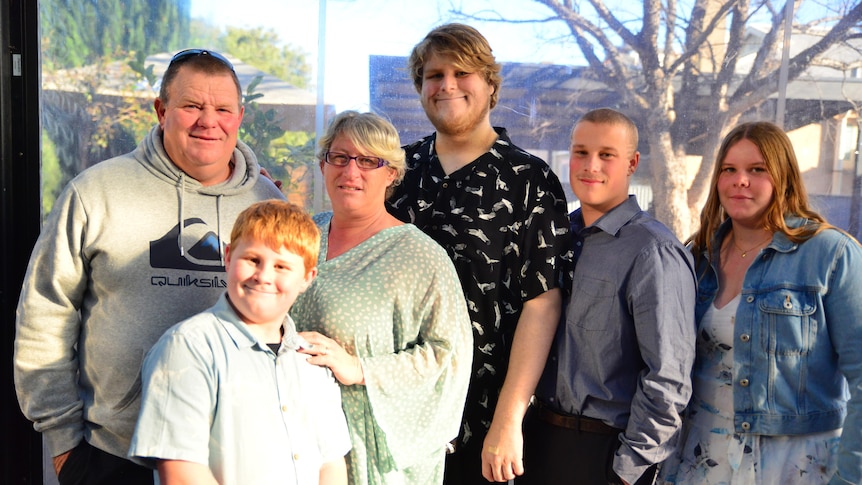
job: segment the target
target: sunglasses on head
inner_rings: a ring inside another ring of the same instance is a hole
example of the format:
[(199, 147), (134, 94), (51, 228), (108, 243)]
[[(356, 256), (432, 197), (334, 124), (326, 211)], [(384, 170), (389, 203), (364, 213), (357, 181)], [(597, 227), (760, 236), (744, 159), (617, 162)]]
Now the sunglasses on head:
[(234, 67), (228, 59), (219, 53), (210, 50), (202, 49), (186, 49), (175, 54), (172, 58), (169, 65), (177, 62), (181, 62), (189, 58), (204, 55), (209, 56), (219, 61), (230, 68), (233, 71), (235, 71)]

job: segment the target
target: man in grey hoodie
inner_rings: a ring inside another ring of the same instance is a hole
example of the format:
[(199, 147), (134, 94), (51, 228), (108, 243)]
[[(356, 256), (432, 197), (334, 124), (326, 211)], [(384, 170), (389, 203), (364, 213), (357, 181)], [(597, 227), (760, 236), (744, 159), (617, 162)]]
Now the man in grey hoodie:
[(125, 459), (138, 413), (141, 387), (139, 370), (144, 354), (168, 327), (211, 306), (225, 290), (224, 244), (237, 215), (254, 201), (284, 197), (271, 181), (261, 176), (255, 155), (237, 137), (243, 114), (240, 85), (231, 63), (216, 52), (194, 49), (178, 53), (170, 63), (154, 106), (159, 122), (133, 152), (101, 163), (79, 174), (63, 191), (44, 226), (31, 256), (17, 311), (14, 368), (15, 385), (21, 409), (44, 437), (61, 483), (112, 484), (153, 483), (153, 472)]

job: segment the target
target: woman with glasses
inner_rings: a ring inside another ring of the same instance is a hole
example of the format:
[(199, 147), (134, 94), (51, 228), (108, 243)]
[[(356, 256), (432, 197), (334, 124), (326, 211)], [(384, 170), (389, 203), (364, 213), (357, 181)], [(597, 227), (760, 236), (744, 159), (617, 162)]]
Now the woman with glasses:
[(312, 364), (328, 367), (342, 386), (342, 397), (353, 446), (347, 460), (350, 484), (419, 484), (442, 483), (446, 444), (457, 435), (469, 378), (472, 358), (472, 332), (458, 277), (444, 249), (414, 226), (402, 223), (387, 212), (383, 202), (405, 173), (405, 159), (395, 127), (375, 114), (349, 111), (337, 115), (320, 141), (318, 157), (333, 211), (315, 216), (322, 235), (318, 277), (290, 311), (311, 347), (305, 350)]

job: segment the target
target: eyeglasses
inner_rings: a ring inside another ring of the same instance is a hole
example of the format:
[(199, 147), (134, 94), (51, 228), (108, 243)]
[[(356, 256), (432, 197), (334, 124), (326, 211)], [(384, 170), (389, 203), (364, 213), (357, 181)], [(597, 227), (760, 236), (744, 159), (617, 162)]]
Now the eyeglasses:
[(385, 160), (379, 157), (363, 156), (350, 156), (343, 153), (327, 151), (324, 156), (325, 162), (331, 165), (341, 167), (345, 167), (349, 164), (351, 160), (355, 160), (358, 168), (362, 170), (375, 170), (389, 163)]
[(176, 62), (181, 62), (189, 58), (197, 56), (206, 55), (211, 57), (219, 61), (228, 67), (233, 71), (235, 71), (233, 64), (224, 56), (214, 51), (202, 49), (186, 49), (175, 54), (172, 58), (169, 65), (173, 64)]

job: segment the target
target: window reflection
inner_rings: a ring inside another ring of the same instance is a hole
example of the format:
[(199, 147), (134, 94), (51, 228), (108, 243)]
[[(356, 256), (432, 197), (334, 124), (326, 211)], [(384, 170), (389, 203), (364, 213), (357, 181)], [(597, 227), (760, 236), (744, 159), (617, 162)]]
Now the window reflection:
[[(265, 167), (285, 184), (285, 192), (314, 211), (326, 208), (314, 199), (314, 138), (318, 119), (345, 109), (374, 110), (392, 119), (406, 144), (432, 132), (404, 67), (409, 50), (434, 26), (451, 20), (475, 24), (489, 39), (505, 69), (500, 105), (492, 112), (492, 123), (506, 127), (516, 142), (548, 161), (564, 183), (567, 178), (568, 133), (578, 114), (598, 106), (612, 106), (627, 112), (641, 127), (642, 166), (632, 188), (643, 204), (662, 215), (670, 204), (687, 204), (686, 211), (696, 213), (708, 170), (700, 166), (703, 157), (709, 164), (722, 128), (747, 119), (776, 119), (777, 101), (770, 75), (779, 68), (781, 34), (769, 56), (761, 52), (773, 37), (771, 24), (780, 35), (780, 20), (760, 11), (746, 12), (752, 20), (742, 26), (721, 0), (711, 2), (704, 21), (694, 27), (682, 23), (692, 12), (678, 11), (675, 42), (663, 51), (667, 31), (661, 26), (654, 41), (658, 49), (653, 65), (644, 60), (649, 46), (631, 44), (624, 29), (637, 35), (643, 8), (633, 5), (611, 9), (620, 25), (583, 7), (581, 24), (551, 20), (533, 23), (523, 21), (560, 17), (542, 1), (494, 2), (479, 0), (407, 3), (390, 0), (307, 2), (248, 0), (240, 10), (231, 1), (147, 0), (124, 2), (123, 15), (98, 10), (92, 0), (65, 2), (41, 1), (43, 40), (43, 199), (46, 212), (57, 193), (73, 175), (92, 164), (132, 149), (156, 119), (150, 106), (166, 56), (186, 46), (205, 46), (221, 51), (249, 70), (242, 78), (247, 110), (241, 138), (252, 146)], [(825, 56), (792, 77), (787, 89), (785, 123), (804, 166), (806, 187), (834, 223), (848, 228), (856, 175), (857, 103), (862, 102), (862, 82), (857, 44), (854, 39), (824, 48)], [(823, 40), (824, 21), (816, 29), (803, 27), (842, 14), (846, 19), (861, 15), (853, 4), (840, 13), (802, 4), (796, 16), (790, 51), (792, 57)], [(682, 40), (692, 30), (710, 28), (709, 15), (726, 15), (692, 58), (685, 58)], [(647, 96), (658, 84), (650, 84), (645, 65), (672, 75), (668, 85), (673, 97)], [(671, 99), (664, 124), (644, 100)], [(573, 31), (592, 43), (596, 62), (577, 44)], [(752, 82), (763, 83), (743, 96), (722, 98), (724, 90), (732, 94)], [(694, 229), (685, 221), (675, 226), (682, 238)], [(669, 178), (679, 185), (675, 193), (662, 187)], [(597, 44), (594, 37), (607, 32), (608, 45)], [(596, 25), (596, 35), (585, 26)], [(733, 73), (722, 70), (733, 63)]]

